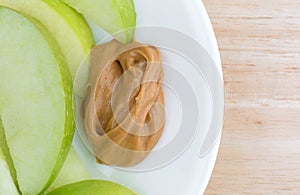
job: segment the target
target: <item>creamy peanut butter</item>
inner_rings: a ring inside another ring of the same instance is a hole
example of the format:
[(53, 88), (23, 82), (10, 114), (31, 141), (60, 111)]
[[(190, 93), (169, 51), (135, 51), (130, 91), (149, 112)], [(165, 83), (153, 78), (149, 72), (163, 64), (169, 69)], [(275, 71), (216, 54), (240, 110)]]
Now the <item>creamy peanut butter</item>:
[(114, 40), (108, 43), (94, 47), (91, 52), (90, 59), (90, 71), (86, 91), (86, 95), (82, 104), (82, 115), (87, 136), (92, 145), (93, 151), (99, 163), (124, 167), (133, 166), (142, 161), (154, 147), (161, 136), (164, 126), (165, 121), (164, 100), (163, 92), (161, 84), (163, 77), (160, 54), (157, 48), (136, 42), (124, 45)]

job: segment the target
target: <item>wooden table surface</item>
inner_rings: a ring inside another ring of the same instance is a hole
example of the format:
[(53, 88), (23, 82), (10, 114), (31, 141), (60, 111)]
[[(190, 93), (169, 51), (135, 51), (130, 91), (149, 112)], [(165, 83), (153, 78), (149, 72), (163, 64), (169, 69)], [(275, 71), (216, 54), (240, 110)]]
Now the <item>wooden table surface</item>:
[(223, 67), (225, 86), (225, 100), (226, 106), (224, 126), (219, 153), (213, 174), (205, 194), (300, 194), (300, 0), (203, 0), (215, 31), (220, 50)]

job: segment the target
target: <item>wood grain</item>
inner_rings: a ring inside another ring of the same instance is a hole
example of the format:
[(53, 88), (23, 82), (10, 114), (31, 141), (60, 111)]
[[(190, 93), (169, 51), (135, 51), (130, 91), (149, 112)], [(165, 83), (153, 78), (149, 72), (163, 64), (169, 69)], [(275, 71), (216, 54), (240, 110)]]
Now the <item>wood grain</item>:
[(213, 25), (220, 49), (224, 75), (226, 105), (225, 120), (219, 154), (215, 168), (205, 194), (300, 194), (300, 0), (224, 0), (220, 1), (214, 0), (203, 0)]

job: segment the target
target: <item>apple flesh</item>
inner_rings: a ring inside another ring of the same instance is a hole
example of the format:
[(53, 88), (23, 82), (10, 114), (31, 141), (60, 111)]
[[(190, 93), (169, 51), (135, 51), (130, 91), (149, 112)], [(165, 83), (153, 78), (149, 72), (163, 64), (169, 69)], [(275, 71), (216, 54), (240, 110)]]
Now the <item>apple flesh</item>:
[(19, 194), (17, 189), (15, 185), (12, 177), (11, 177), (9, 169), (7, 164), (5, 160), (4, 154), (2, 152), (1, 147), (0, 149), (0, 185), (0, 194), (14, 195), (18, 195)]
[(56, 189), (50, 192), (48, 195), (61, 195), (72, 194), (89, 195), (93, 194), (114, 195), (135, 195), (137, 194), (128, 189), (118, 184), (112, 182), (101, 180), (85, 180), (87, 181), (83, 181), (71, 184), (66, 185)]
[(72, 8), (58, 0), (0, 0), (0, 5), (16, 10), (24, 14), (32, 17), (36, 19), (41, 22), (54, 37), (62, 50), (67, 62), (72, 76), (74, 77), (81, 62), (89, 52), (91, 47), (94, 45), (94, 40), (93, 35), (88, 25), (82, 15), (77, 12)]
[(66, 63), (59, 47), (51, 35), (38, 21), (20, 14), (7, 8), (0, 7), (0, 80), (0, 115), (3, 129), (6, 139), (6, 143), (16, 171), (16, 176), (20, 189), (23, 194), (37, 194), (48, 188), (57, 175), (68, 153), (72, 140), (74, 132), (74, 123), (72, 93), (72, 80)]
[(132, 41), (134, 34), (134, 29), (136, 25), (136, 15), (134, 3), (132, 0), (61, 0), (74, 8), (80, 13), (81, 13), (85, 16), (90, 20), (112, 35), (121, 42), (126, 43)]

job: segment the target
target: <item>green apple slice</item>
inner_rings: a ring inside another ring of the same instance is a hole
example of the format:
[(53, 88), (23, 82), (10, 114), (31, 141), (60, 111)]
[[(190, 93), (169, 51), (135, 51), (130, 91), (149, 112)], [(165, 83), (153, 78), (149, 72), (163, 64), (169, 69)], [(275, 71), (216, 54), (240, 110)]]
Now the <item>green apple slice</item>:
[(91, 178), (86, 168), (79, 157), (75, 150), (71, 147), (70, 151), (64, 164), (57, 177), (51, 185), (47, 191), (50, 191), (61, 186), (85, 180), (87, 180), (91, 179)]
[(4, 157), (8, 166), (10, 173), (11, 176), (17, 188), (18, 188), (18, 184), (16, 176), (16, 171), (10, 154), (9, 149), (7, 145), (6, 138), (3, 125), (1, 117), (0, 118), (0, 147), (1, 153)]
[(61, 48), (69, 66), (70, 71), (72, 76), (74, 77), (76, 73), (77, 69), (81, 62), (89, 52), (90, 48), (94, 45), (93, 35), (88, 25), (82, 15), (78, 13), (72, 8), (63, 3), (58, 0), (0, 0), (0, 5), (11, 8), (34, 18), (41, 22), (48, 30), (54, 37)]
[(53, 38), (39, 22), (29, 17), (25, 17), (18, 13), (7, 8), (0, 7), (0, 46), (0, 114), (8, 148), (16, 171), (17, 180), (22, 194), (37, 194), (47, 188), (55, 178), (59, 171), (68, 153), (71, 143), (74, 131), (74, 123), (72, 93), (72, 80), (63, 56), (59, 47)]
[(85, 180), (87, 181), (83, 181), (71, 184), (66, 185), (56, 189), (50, 192), (48, 195), (64, 195), (68, 194), (77, 195), (89, 195), (93, 194), (106, 195), (135, 195), (137, 194), (128, 189), (118, 184), (112, 182), (101, 180)]
[(98, 25), (107, 32), (115, 36), (115, 38), (124, 43), (128, 43), (133, 39), (134, 33), (134, 29), (136, 25), (136, 15), (134, 3), (132, 0), (62, 0), (66, 3), (77, 10), (80, 14), (81, 13), (93, 22)]
[(8, 166), (6, 163), (4, 155), (2, 152), (1, 148), (0, 147), (0, 194), (9, 195), (17, 195), (19, 194), (17, 189), (14, 183), (13, 179), (10, 174)]

